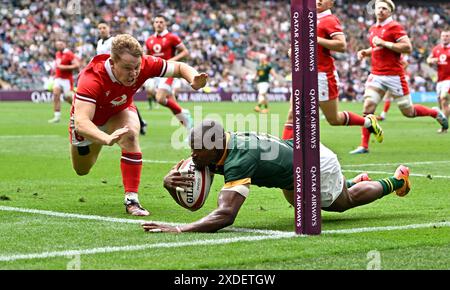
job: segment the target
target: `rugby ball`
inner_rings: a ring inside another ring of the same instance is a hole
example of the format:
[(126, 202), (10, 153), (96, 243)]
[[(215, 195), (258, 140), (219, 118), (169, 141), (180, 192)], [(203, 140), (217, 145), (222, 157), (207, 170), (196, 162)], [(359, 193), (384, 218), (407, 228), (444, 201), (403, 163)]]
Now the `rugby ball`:
[(177, 187), (176, 190), (176, 197), (179, 204), (188, 209), (192, 211), (196, 211), (202, 207), (208, 196), (212, 180), (208, 166), (200, 170), (196, 168), (191, 158), (187, 158), (181, 165), (178, 170), (182, 175), (186, 176), (190, 176), (194, 178), (193, 185), (190, 187), (185, 188)]

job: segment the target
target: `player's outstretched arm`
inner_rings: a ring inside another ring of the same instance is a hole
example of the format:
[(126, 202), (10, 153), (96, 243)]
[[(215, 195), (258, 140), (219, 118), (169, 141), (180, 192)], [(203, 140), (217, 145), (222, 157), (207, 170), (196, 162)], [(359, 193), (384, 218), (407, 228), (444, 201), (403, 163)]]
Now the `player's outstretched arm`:
[(78, 134), (96, 143), (110, 146), (119, 141), (121, 137), (129, 131), (129, 128), (126, 126), (115, 131), (110, 135), (100, 130), (92, 121), (95, 111), (95, 104), (87, 102), (81, 101), (75, 101), (75, 112), (74, 116), (75, 120), (75, 128)]
[(218, 202), (218, 206), (215, 210), (205, 217), (193, 223), (177, 227), (153, 223), (146, 223), (142, 224), (143, 229), (148, 232), (215, 232), (228, 226), (232, 225), (245, 199), (246, 198), (237, 192), (226, 190), (222, 190), (219, 195)]
[(185, 79), (191, 86), (194, 90), (197, 90), (204, 87), (205, 86), (208, 79), (208, 74), (204, 73), (200, 73), (194, 68), (184, 63), (180, 62), (173, 62), (175, 66), (174, 73), (174, 77), (180, 78), (180, 77)]

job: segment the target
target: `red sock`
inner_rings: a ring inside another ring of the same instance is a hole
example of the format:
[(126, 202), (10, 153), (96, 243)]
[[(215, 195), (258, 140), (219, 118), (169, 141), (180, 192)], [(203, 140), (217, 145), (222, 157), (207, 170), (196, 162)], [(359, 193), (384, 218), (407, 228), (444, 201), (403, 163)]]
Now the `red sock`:
[(341, 113), (343, 113), (345, 118), (344, 121), (344, 125), (351, 126), (364, 126), (365, 120), (365, 118), (359, 115), (352, 112), (349, 112), (345, 111)]
[(389, 109), (390, 108), (391, 102), (390, 100), (386, 100), (384, 104), (383, 112), (387, 113)]
[(361, 127), (361, 133), (362, 131), (361, 140), (361, 146), (367, 149), (368, 149), (369, 146), (370, 132), (367, 128), (363, 127)]
[(438, 112), (437, 111), (421, 105), (414, 105), (413, 107), (415, 111), (415, 117), (426, 116), (430, 116), (434, 118), (436, 118), (438, 114)]
[(166, 98), (166, 104), (164, 106), (169, 108), (173, 113), (175, 115), (181, 113), (182, 109), (176, 101), (177, 100), (175, 100), (171, 98)]
[(284, 127), (282, 138), (284, 140), (294, 139), (293, 138), (293, 124), (287, 123), (286, 123)]
[(137, 193), (139, 188), (141, 174), (142, 168), (142, 152), (136, 152), (134, 153), (122, 151), (121, 163), (121, 167), (122, 177), (125, 192), (133, 192)]

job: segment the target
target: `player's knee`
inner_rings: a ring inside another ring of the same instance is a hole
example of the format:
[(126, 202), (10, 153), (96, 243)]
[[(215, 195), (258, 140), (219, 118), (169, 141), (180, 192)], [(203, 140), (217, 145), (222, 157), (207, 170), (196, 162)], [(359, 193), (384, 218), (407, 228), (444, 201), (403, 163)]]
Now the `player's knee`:
[(415, 117), (412, 100), (410, 95), (409, 94), (398, 98), (396, 98), (396, 99), (398, 106), (403, 115), (409, 118), (411, 118)]
[(342, 125), (342, 124), (338, 118), (337, 116), (326, 116), (327, 121), (330, 125), (335, 126), (337, 126)]
[(447, 94), (444, 94), (438, 97), (438, 102), (442, 105), (448, 105), (449, 100), (450, 96), (450, 94), (446, 93)]
[(74, 170), (78, 176), (83, 176), (87, 175), (90, 171), (90, 168), (78, 168), (74, 167)]
[(258, 103), (262, 103), (266, 101), (266, 94), (264, 93), (259, 93), (258, 96)]
[(369, 102), (375, 105), (379, 103), (381, 99), (381, 94), (378, 92), (372, 89), (367, 89), (365, 92), (364, 97), (364, 101), (365, 103)]
[(155, 96), (156, 101), (159, 103), (159, 104), (164, 105), (167, 103), (167, 99), (168, 93), (167, 94), (164, 90), (164, 92), (157, 92)]
[(123, 141), (124, 142), (128, 144), (134, 144), (138, 142), (139, 140), (139, 130), (135, 129), (130, 129), (127, 134), (124, 135), (122, 139)]

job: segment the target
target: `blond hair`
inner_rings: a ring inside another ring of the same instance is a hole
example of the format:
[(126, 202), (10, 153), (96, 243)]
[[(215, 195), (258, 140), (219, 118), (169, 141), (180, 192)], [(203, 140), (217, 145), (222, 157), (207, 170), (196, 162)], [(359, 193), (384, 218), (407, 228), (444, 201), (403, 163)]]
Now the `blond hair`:
[(143, 51), (142, 47), (138, 41), (132, 36), (128, 34), (121, 34), (114, 37), (111, 47), (111, 55), (112, 59), (117, 61), (123, 53), (127, 53), (135, 57), (142, 57), (143, 55)]
[(378, 3), (383, 2), (387, 4), (388, 4), (389, 7), (390, 5), (391, 11), (392, 12), (394, 12), (396, 7), (395, 6), (395, 5), (392, 0), (376, 0), (375, 5)]

